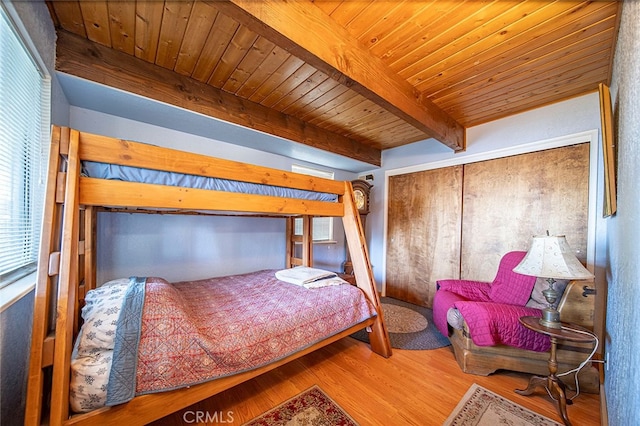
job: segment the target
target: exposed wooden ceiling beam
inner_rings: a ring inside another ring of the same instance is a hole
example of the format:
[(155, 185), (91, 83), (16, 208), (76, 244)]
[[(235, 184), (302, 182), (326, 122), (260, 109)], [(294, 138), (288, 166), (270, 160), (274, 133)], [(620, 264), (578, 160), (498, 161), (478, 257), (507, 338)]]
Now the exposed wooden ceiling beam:
[(381, 151), (356, 141), (309, 124), (289, 115), (272, 110), (261, 105), (244, 99), (121, 52), (103, 46), (62, 30), (58, 30), (56, 69), (62, 72), (169, 104), (180, 107), (222, 120), (277, 136), (377, 166), (381, 166)]
[(369, 54), (347, 30), (332, 20), (320, 9), (307, 2), (272, 0), (230, 0), (224, 1), (212, 0), (207, 2), (223, 13), (285, 49), (328, 75), (344, 84), (398, 116), (455, 151), (465, 150), (465, 129), (444, 111), (414, 90), (410, 84), (394, 73), (379, 59)]

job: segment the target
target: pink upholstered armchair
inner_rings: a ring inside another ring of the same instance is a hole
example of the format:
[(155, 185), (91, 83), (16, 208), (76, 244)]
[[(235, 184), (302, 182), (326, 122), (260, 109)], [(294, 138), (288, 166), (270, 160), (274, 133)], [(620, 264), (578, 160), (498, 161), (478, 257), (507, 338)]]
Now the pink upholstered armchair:
[(437, 289), (433, 304), (433, 315), (435, 325), (444, 336), (449, 337), (452, 330), (447, 320), (465, 322), (474, 344), (480, 346), (507, 345), (518, 348), (536, 351), (547, 351), (550, 345), (548, 336), (531, 331), (520, 324), (518, 319), (522, 316), (541, 316), (540, 309), (525, 306), (529, 300), (537, 278), (519, 274), (512, 271), (527, 254), (522, 251), (514, 251), (505, 254), (501, 259), (495, 279), (491, 283), (468, 280), (450, 279), (437, 281)]

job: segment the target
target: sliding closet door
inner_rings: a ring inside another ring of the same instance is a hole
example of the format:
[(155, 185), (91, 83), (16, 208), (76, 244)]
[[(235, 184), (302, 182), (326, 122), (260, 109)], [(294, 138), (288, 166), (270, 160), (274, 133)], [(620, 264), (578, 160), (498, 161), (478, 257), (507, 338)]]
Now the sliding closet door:
[(389, 177), (386, 264), (386, 296), (395, 298), (431, 308), (437, 279), (458, 277), (460, 262), (459, 254), (462, 206), (462, 165)]
[(461, 261), (461, 279), (493, 280), (501, 255), (512, 250), (528, 250), (533, 235), (541, 235), (548, 231), (553, 235), (566, 235), (568, 242), (581, 262), (586, 263), (589, 166), (589, 143), (576, 145), (475, 163), (465, 165), (464, 174)]

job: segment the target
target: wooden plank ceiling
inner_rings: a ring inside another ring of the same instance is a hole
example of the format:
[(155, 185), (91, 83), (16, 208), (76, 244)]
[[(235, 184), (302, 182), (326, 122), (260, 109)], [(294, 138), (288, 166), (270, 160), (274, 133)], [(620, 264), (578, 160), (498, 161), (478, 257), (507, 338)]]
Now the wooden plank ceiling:
[(465, 128), (597, 90), (599, 82), (609, 82), (620, 7), (616, 1), (572, 1), (346, 0), (305, 0), (285, 2), (278, 0), (150, 1), (47, 1), (58, 35), (57, 70), (375, 165), (380, 165), (380, 151), (431, 137), (456, 151), (465, 149)]

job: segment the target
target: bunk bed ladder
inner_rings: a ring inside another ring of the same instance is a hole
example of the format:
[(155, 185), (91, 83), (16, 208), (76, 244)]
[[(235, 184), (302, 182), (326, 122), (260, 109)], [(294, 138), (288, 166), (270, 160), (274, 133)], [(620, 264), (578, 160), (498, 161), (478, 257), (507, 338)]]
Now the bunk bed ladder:
[(80, 174), (79, 141), (80, 135), (78, 131), (71, 129), (67, 176), (65, 191), (65, 206), (63, 216), (63, 229), (62, 233), (59, 281), (55, 338), (56, 342), (54, 350), (54, 365), (52, 381), (50, 424), (55, 425), (62, 424), (69, 416), (69, 376), (71, 355), (74, 335), (77, 331), (78, 320), (73, 312), (77, 312), (78, 293), (79, 231), (79, 178)]
[(353, 266), (354, 273), (358, 287), (363, 290), (375, 307), (378, 313), (376, 320), (371, 328), (370, 339), (371, 349), (382, 356), (387, 357), (391, 356), (392, 351), (388, 334), (383, 318), (383, 314), (380, 301), (372, 271), (365, 237), (360, 217), (355, 202), (351, 182), (345, 181), (345, 194), (342, 198), (344, 206), (343, 223), (345, 231), (345, 235)]
[(38, 259), (38, 265), (34, 295), (34, 316), (32, 330), (25, 416), (25, 425), (38, 425), (42, 423), (43, 408), (48, 411), (50, 394), (44, 385), (50, 378), (50, 372), (53, 362), (54, 342), (53, 329), (54, 317), (52, 317), (59, 279), (60, 255), (60, 231), (64, 197), (65, 165), (60, 156), (68, 147), (68, 130), (56, 126), (52, 128), (41, 236)]

